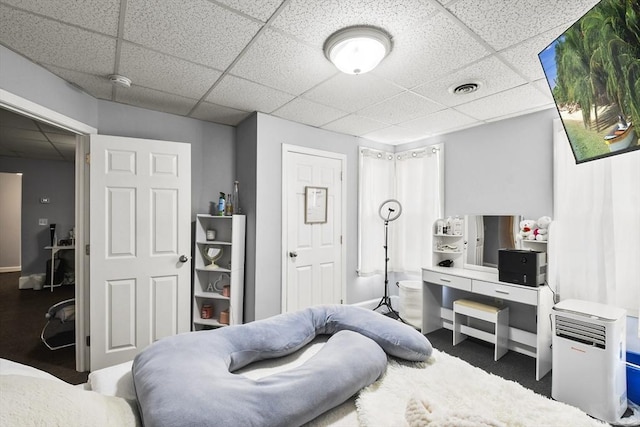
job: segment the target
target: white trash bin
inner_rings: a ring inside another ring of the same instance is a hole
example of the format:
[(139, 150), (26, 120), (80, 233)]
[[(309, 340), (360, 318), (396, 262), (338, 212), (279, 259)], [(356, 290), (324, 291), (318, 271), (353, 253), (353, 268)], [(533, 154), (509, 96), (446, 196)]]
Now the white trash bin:
[(422, 306), (423, 308), (422, 291), (423, 285), (422, 281), (411, 281), (407, 280), (398, 282), (399, 290), (399, 297), (400, 301), (399, 306), (399, 315), (404, 321), (419, 330), (421, 330), (422, 324)]

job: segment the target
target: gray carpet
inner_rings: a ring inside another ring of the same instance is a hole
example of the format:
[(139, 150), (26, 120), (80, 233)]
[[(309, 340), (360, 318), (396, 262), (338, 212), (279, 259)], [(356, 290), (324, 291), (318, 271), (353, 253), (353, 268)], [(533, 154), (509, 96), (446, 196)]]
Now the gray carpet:
[(466, 361), (475, 366), (506, 379), (515, 381), (541, 395), (551, 398), (551, 380), (552, 376), (550, 372), (539, 381), (535, 380), (535, 359), (531, 357), (511, 351), (495, 362), (493, 345), (470, 337), (454, 347), (452, 343), (452, 331), (445, 329), (441, 329), (426, 335), (432, 344), (434, 348)]

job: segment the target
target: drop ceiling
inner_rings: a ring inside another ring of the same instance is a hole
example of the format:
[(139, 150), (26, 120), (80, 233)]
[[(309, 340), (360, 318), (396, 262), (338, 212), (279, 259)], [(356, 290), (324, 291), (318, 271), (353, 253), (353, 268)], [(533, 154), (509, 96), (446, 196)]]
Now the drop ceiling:
[[(97, 98), (228, 125), (236, 125), (255, 110), (304, 124), (390, 144), (404, 143), (553, 107), (553, 101), (536, 55), (598, 0), (264, 0), (47, 0), (0, 0), (0, 44), (38, 64)], [(371, 25), (385, 29), (393, 38), (393, 50), (375, 71), (357, 76), (341, 74), (323, 55), (323, 44), (327, 37), (339, 29), (354, 25)], [(453, 94), (450, 88), (469, 82), (479, 83), (479, 91), (464, 95)], [(111, 86), (108, 75), (121, 74), (133, 80), (128, 89)]]

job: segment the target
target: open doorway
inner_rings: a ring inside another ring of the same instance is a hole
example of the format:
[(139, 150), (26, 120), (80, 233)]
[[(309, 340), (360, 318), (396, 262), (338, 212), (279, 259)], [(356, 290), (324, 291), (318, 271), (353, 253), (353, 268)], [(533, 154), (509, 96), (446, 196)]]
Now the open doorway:
[[(0, 315), (2, 319), (0, 327), (0, 357), (31, 365), (74, 383), (86, 381), (86, 374), (76, 372), (76, 353), (73, 346), (54, 350), (48, 349), (40, 339), (41, 332), (47, 321), (45, 315), (53, 304), (75, 297), (75, 257), (72, 251), (60, 251), (58, 256), (52, 257), (51, 245), (70, 244), (73, 238), (75, 225), (75, 181), (76, 135), (68, 131), (4, 109), (0, 109), (0, 172), (11, 174), (21, 174), (22, 191), (19, 221), (13, 226), (19, 230), (12, 238), (6, 233), (0, 233), (1, 246), (14, 252), (20, 261), (16, 270), (0, 272)], [(52, 289), (46, 285), (57, 285)]]

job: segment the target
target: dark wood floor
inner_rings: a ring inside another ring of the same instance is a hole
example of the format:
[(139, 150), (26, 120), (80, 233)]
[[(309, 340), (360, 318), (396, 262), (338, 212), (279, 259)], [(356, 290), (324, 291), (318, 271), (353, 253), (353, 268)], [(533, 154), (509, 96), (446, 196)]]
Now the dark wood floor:
[(47, 321), (45, 315), (51, 306), (61, 301), (74, 297), (74, 286), (70, 285), (55, 288), (53, 293), (47, 288), (42, 290), (24, 289), (18, 289), (20, 273), (0, 273), (0, 357), (32, 366), (52, 374), (72, 384), (79, 384), (87, 381), (87, 372), (82, 373), (75, 370), (75, 347), (71, 346), (57, 350), (49, 350), (40, 339), (41, 332)]

